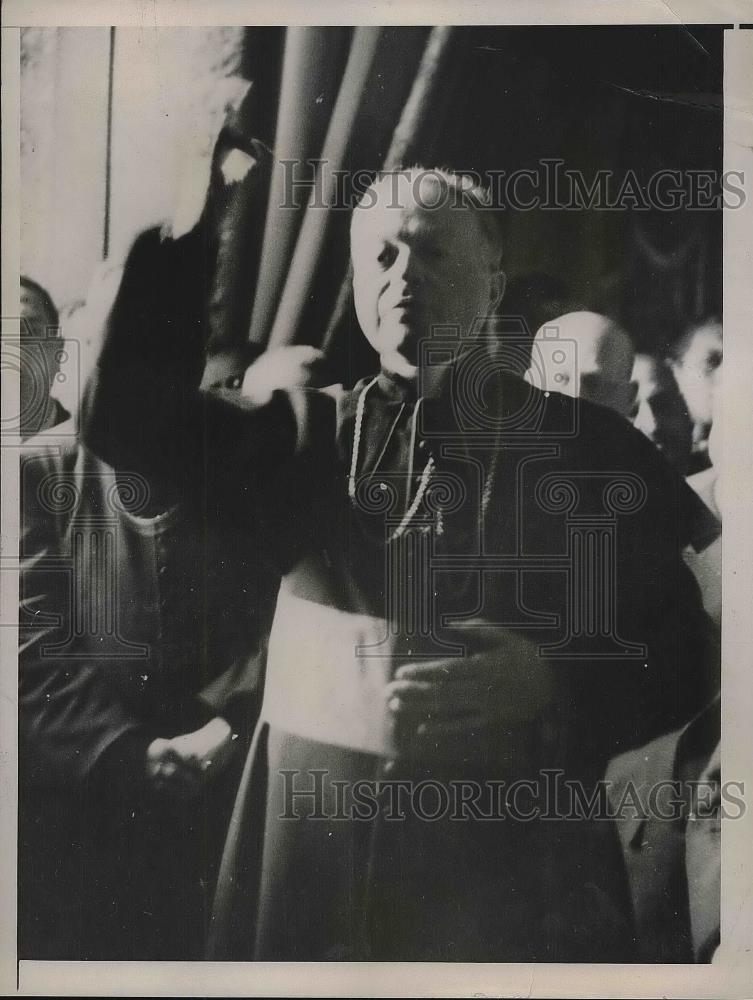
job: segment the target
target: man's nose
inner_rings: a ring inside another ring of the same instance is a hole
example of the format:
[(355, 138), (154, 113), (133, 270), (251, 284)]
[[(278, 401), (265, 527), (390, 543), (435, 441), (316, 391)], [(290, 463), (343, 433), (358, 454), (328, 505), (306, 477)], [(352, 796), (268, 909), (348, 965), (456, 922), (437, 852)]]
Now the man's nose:
[(408, 292), (418, 284), (418, 277), (417, 256), (409, 246), (403, 246), (399, 250), (393, 266), (396, 279), (401, 282)]

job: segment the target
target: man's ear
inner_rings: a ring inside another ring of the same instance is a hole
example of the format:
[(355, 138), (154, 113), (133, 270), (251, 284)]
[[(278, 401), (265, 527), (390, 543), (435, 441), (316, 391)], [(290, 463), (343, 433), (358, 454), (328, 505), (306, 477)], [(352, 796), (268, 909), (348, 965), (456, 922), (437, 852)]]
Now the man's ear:
[(507, 276), (505, 272), (500, 269), (492, 273), (490, 288), (490, 314), (496, 313), (504, 295), (507, 283)]

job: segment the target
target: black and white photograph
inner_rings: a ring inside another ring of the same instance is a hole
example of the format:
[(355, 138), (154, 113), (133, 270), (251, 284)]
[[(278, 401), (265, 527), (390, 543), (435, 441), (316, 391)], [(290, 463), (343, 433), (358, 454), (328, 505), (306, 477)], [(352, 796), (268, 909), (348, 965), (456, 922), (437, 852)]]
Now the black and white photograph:
[(17, 3), (3, 11), (2, 466), (2, 627), (3, 984), (15, 995), (246, 995), (749, 996), (753, 985), (750, 722), (753, 705), (751, 506), (753, 3), (483, 3), (465, 12), (458, 5), (206, 3)]

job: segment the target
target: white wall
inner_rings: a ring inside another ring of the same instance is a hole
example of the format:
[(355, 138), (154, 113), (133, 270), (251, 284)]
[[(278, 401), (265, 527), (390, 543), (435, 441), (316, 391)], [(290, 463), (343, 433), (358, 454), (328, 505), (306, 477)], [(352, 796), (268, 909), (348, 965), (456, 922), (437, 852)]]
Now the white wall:
[[(69, 408), (77, 405), (78, 388), (97, 352), (100, 326), (117, 285), (119, 265), (138, 231), (173, 217), (179, 204), (184, 228), (200, 210), (212, 146), (228, 102), (238, 100), (243, 86), (237, 77), (243, 46), (244, 28), (142, 28), (118, 28), (114, 31), (108, 260), (103, 260), (106, 192), (107, 118), (111, 38), (109, 28), (28, 28), (21, 35), (21, 270), (47, 288), (60, 309), (65, 336), (77, 342), (69, 353), (69, 369), (54, 391)], [(83, 299), (89, 299), (92, 307), (70, 312)]]
[(105, 198), (106, 120), (109, 38), (109, 29), (26, 29), (22, 34), (21, 107), (21, 270), (45, 286), (58, 304), (83, 295), (94, 265), (102, 258), (102, 226)]

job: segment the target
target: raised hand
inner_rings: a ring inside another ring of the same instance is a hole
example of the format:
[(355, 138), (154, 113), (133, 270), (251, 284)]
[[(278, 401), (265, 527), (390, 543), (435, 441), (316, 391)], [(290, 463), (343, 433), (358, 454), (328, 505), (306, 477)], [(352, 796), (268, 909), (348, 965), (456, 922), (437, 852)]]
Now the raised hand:
[(258, 405), (267, 403), (276, 389), (286, 389), (317, 384), (324, 369), (325, 355), (314, 347), (303, 345), (296, 345), (266, 351), (247, 369), (242, 386), (242, 394)]

